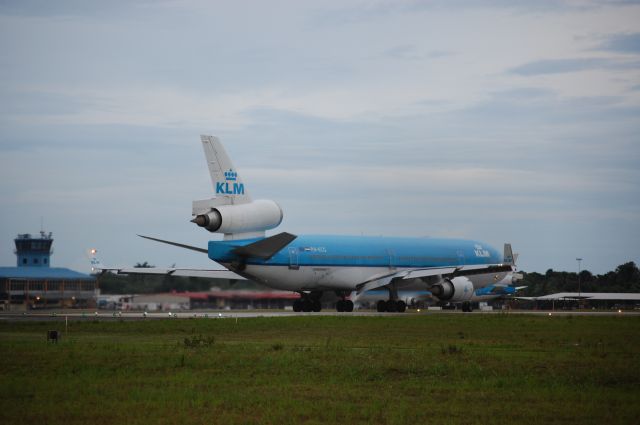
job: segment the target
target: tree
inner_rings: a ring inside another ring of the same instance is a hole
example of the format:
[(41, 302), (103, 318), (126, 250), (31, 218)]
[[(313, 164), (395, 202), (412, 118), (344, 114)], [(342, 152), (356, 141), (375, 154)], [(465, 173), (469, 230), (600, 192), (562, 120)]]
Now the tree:
[[(581, 270), (580, 275), (581, 290), (584, 292), (640, 292), (640, 271), (634, 262), (629, 262), (619, 266), (613, 271), (608, 272), (602, 275), (594, 275), (587, 270)], [(518, 285), (527, 286), (524, 292), (525, 296), (537, 296), (560, 292), (577, 292), (577, 287), (578, 277), (577, 273), (569, 272), (559, 272), (549, 269), (544, 274), (536, 273), (523, 273), (523, 281)]]

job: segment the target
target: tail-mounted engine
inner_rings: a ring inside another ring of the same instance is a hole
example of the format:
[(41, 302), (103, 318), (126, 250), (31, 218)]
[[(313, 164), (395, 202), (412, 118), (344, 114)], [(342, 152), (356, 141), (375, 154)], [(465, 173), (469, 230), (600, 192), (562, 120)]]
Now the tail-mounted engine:
[(430, 290), (433, 296), (437, 297), (440, 301), (461, 302), (470, 300), (473, 295), (474, 291), (473, 283), (467, 277), (456, 277), (451, 280), (447, 279), (431, 287)]
[(194, 218), (191, 221), (197, 225), (206, 229), (211, 232), (230, 234), (238, 234), (256, 232), (260, 232), (275, 228), (282, 222), (283, 216), (282, 210), (276, 202), (269, 200), (258, 200), (243, 204), (215, 205), (215, 200), (210, 200), (206, 201), (195, 201), (193, 211)]

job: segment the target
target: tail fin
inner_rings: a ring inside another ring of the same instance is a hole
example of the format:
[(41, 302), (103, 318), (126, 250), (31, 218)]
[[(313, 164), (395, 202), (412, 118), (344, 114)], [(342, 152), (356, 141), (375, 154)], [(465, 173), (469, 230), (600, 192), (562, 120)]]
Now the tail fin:
[(515, 261), (514, 256), (512, 252), (511, 244), (505, 242), (504, 246), (503, 263), (507, 265), (515, 265)]
[(213, 136), (201, 135), (201, 139), (215, 194), (218, 196), (229, 198), (231, 204), (239, 204), (248, 203), (252, 201), (238, 173), (235, 169), (231, 161), (219, 139)]

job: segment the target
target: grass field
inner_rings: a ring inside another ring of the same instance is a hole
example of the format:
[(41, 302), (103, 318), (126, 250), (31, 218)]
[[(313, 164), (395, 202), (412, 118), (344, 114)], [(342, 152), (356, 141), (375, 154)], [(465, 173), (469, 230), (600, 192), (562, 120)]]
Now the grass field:
[(379, 423), (383, 424), (560, 423), (635, 424), (640, 420), (640, 317), (560, 317), (500, 315), (429, 314), (394, 317), (299, 317), (236, 319), (200, 319), (69, 322), (69, 332), (58, 345), (45, 343), (46, 329), (64, 329), (64, 322), (0, 322), (0, 423), (92, 424), (287, 423)]

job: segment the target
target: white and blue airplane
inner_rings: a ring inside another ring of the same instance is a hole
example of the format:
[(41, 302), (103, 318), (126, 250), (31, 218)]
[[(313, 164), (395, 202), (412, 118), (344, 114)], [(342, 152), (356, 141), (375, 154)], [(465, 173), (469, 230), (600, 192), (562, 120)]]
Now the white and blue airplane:
[[(472, 240), (432, 238), (308, 235), (295, 235), (284, 232), (267, 237), (265, 232), (277, 227), (283, 219), (283, 211), (276, 202), (269, 200), (253, 200), (246, 186), (217, 137), (202, 135), (201, 140), (210, 174), (215, 197), (192, 202), (192, 222), (210, 232), (223, 234), (222, 240), (210, 240), (207, 249), (145, 236), (141, 237), (207, 254), (210, 259), (224, 266), (227, 270), (161, 269), (116, 269), (119, 273), (170, 274), (178, 276), (201, 276), (252, 280), (273, 288), (298, 292), (302, 297), (293, 304), (294, 311), (320, 311), (322, 298), (337, 297), (337, 311), (354, 311), (353, 298), (367, 291), (384, 288), (388, 293), (388, 299), (379, 301), (377, 305), (378, 312), (404, 312), (407, 304), (397, 296), (400, 290), (428, 290), (438, 301), (461, 303), (464, 311), (470, 311), (470, 301), (478, 289), (501, 283), (507, 285), (517, 278), (511, 246), (506, 243), (502, 254), (486, 243)], [(97, 271), (109, 270), (95, 260), (92, 268)]]

